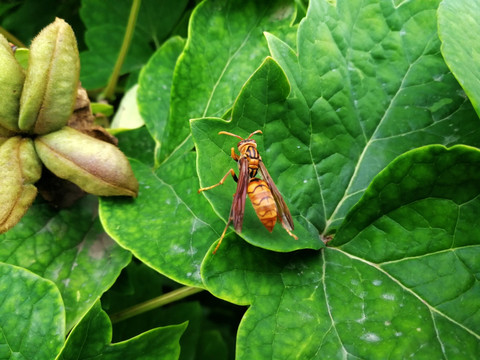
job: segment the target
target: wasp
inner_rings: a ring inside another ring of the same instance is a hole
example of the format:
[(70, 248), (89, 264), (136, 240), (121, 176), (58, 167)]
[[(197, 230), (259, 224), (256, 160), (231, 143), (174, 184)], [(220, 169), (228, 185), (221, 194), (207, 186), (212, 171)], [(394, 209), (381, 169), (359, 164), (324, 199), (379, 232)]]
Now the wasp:
[[(233, 221), (234, 227), (237, 232), (241, 232), (243, 221), (246, 197), (248, 195), (259, 219), (270, 233), (278, 220), (286, 231), (286, 232), (296, 240), (299, 238), (292, 233), (294, 226), (290, 212), (283, 198), (268, 172), (257, 149), (256, 141), (250, 138), (256, 134), (262, 134), (261, 129), (253, 132), (245, 139), (235, 134), (223, 131), (221, 131), (217, 134), (229, 135), (240, 139), (237, 145), (240, 155), (237, 155), (233, 147), (231, 149), (231, 157), (238, 163), (239, 169), (239, 173), (238, 178), (233, 169), (229, 169), (222, 179), (217, 184), (199, 189), (198, 192), (209, 190), (223, 184), (229, 175), (232, 176), (237, 185), (227, 224), (213, 253), (215, 254), (221, 243), (231, 222)], [(263, 179), (256, 177), (259, 169)]]

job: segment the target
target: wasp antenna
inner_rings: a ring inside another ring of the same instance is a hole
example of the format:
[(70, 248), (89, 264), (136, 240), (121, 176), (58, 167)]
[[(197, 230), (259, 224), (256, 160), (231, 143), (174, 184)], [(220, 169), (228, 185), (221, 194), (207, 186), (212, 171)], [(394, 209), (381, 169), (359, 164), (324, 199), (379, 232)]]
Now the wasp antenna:
[(237, 138), (241, 140), (245, 140), (243, 138), (238, 135), (231, 133), (223, 131), (221, 131), (217, 134), (222, 134), (232, 136)]
[(257, 130), (255, 131), (248, 136), (247, 139), (249, 139), (254, 135), (258, 133), (262, 134), (262, 131), (261, 130)]

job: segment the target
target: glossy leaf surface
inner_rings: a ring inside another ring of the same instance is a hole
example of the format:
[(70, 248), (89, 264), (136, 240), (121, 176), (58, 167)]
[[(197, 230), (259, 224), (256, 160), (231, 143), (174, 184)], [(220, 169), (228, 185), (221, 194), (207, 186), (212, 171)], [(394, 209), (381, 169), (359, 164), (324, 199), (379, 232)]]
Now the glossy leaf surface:
[[(150, 163), (142, 146), (130, 148), (134, 171), (141, 185), (138, 199), (101, 199), (100, 217), (108, 233), (120, 244), (153, 269), (181, 283), (203, 287), (222, 299), (249, 307), (238, 330), (236, 359), (342, 358), (393, 359), (416, 358), (475, 359), (480, 350), (478, 264), (479, 164), (480, 120), (442, 57), (437, 29), (438, 0), (393, 2), (386, 0), (310, 1), (307, 17), (297, 26), (288, 27), (293, 8), (283, 3), (219, 2), (206, 0), (193, 11), (187, 41), (174, 37), (160, 48), (142, 72), (138, 93), (139, 108), (158, 151)], [(238, 169), (229, 152), (239, 139), (217, 134), (223, 129), (245, 137), (259, 128), (263, 133), (254, 136), (263, 160), (293, 214), (298, 241), (294, 240), (277, 224), (271, 236), (257, 219), (248, 201), (242, 234), (228, 233), (216, 256), (210, 254), (225, 225), (236, 184), (229, 176), (224, 185), (198, 196), (198, 187), (216, 184), (230, 168)], [(137, 132), (122, 134), (133, 145), (139, 137)]]
[[(477, 172), (480, 156), (479, 150), (461, 146), (449, 150), (441, 146), (430, 146), (409, 152), (395, 161), (376, 177), (362, 199), (347, 218), (329, 247), (320, 253), (303, 251), (293, 254), (277, 254), (243, 246), (231, 236), (225, 240), (222, 256), (209, 256), (201, 269), (207, 288), (216, 295), (239, 304), (252, 304), (239, 329), (237, 358), (334, 358), (351, 357), (375, 359), (415, 357), (474, 358), (480, 349), (479, 306), (480, 287), (475, 274), (480, 270), (478, 260), (480, 246), (476, 227), (465, 226), (479, 221), (473, 220), (480, 208), (480, 189)], [(421, 182), (414, 181), (419, 174), (423, 177)]]
[[(300, 23), (296, 50), (276, 37), (266, 34), (273, 60), (267, 60), (243, 87), (233, 109), (231, 122), (207, 118), (191, 122), (198, 155), (198, 168), (202, 186), (214, 185), (235, 163), (228, 157), (237, 140), (217, 135), (218, 130), (235, 131), (243, 138), (258, 128), (265, 134), (258, 140), (260, 153), (298, 222), (327, 241), (335, 234), (334, 240), (320, 253), (305, 251), (289, 254), (274, 254), (246, 245), (233, 236), (227, 237), (218, 255), (208, 256), (202, 268), (205, 285), (214, 294), (235, 303), (251, 305), (239, 329), (236, 358), (395, 358), (414, 357), (475, 358), (480, 342), (476, 314), (479, 294), (475, 275), (478, 271), (478, 238), (473, 220), (478, 212), (478, 149), (466, 147), (421, 146), (436, 143), (451, 146), (458, 143), (478, 145), (478, 118), (441, 57), (435, 19), (438, 2), (405, 2), (395, 8), (389, 1), (338, 1), (335, 7), (325, 1), (312, 1), (306, 18)], [(205, 194), (221, 217), (227, 217), (234, 185), (226, 184)], [(284, 101), (264, 101), (286, 84), (291, 88)], [(240, 235), (250, 242), (249, 226)], [(279, 65), (285, 75), (282, 81), (278, 71), (271, 70)], [(268, 241), (259, 237), (254, 244)], [(458, 285), (450, 281), (458, 277)]]
[(115, 280), (123, 267), (127, 265), (131, 258), (131, 254), (122, 249), (105, 234), (95, 214), (96, 201), (92, 198), (88, 198), (81, 201), (74, 207), (68, 210), (55, 211), (49, 204), (38, 201), (29, 210), (16, 227), (4, 234), (0, 235), (0, 261), (20, 266), (54, 282), (60, 290), (65, 306), (66, 313), (67, 329), (72, 327), (101, 295)]

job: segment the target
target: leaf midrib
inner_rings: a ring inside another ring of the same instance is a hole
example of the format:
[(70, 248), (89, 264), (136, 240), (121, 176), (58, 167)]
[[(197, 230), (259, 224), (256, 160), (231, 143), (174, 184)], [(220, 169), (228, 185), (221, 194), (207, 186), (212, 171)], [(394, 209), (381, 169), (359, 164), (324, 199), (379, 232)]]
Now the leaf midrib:
[[(339, 248), (329, 247), (329, 250), (336, 251), (349, 258), (358, 261), (376, 269), (376, 270), (380, 272), (387, 277), (403, 290), (408, 293), (414, 297), (423, 304), (424, 304), (432, 315), (436, 314), (467, 332), (471, 335), (480, 340), (480, 334), (475, 333), (474, 331), (450, 317), (430, 304), (426, 299), (424, 299), (410, 288), (406, 286), (399, 280), (393, 276), (379, 265), (367, 260), (346, 252)], [(432, 320), (436, 332), (437, 330), (433, 316)], [(326, 268), (326, 255), (324, 255), (324, 265)], [(325, 296), (327, 300), (327, 291), (325, 288)], [(328, 301), (327, 306), (328, 308)], [(440, 344), (440, 338), (439, 341)]]

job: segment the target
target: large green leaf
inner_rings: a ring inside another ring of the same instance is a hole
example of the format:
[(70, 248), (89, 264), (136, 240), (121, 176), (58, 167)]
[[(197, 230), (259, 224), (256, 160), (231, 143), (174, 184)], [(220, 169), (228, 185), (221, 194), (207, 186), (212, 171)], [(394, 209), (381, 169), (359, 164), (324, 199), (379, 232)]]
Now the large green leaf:
[(82, 200), (72, 208), (58, 211), (54, 210), (49, 204), (38, 201), (29, 210), (16, 227), (4, 234), (0, 235), (0, 261), (24, 267), (45, 278), (52, 280), (60, 290), (65, 304), (67, 329), (71, 328), (85, 313), (100, 296), (105, 291), (112, 285), (123, 267), (127, 265), (131, 257), (130, 253), (121, 248), (104, 232), (98, 219), (95, 215), (97, 203), (94, 197), (89, 197)]
[(397, 159), (375, 178), (362, 199), (347, 218), (329, 247), (319, 253), (303, 251), (292, 254), (277, 254), (244, 246), (230, 237), (225, 240), (222, 256), (209, 256), (202, 268), (206, 286), (216, 295), (236, 303), (252, 305), (245, 316), (238, 334), (237, 359), (340, 358), (396, 359), (413, 358), (475, 359), (480, 349), (480, 330), (479, 307), (480, 285), (478, 280), (480, 248), (478, 229), (478, 214), (480, 210), (480, 151), (462, 145), (449, 149), (434, 145), (411, 151)]
[(100, 302), (96, 302), (95, 304), (82, 320), (72, 331), (68, 338), (59, 360), (78, 359), (103, 359), (107, 360), (122, 359), (156, 359), (177, 360), (180, 352), (179, 340), (185, 329), (188, 324), (175, 325), (162, 328), (153, 329), (129, 340), (114, 344), (110, 344), (112, 335), (112, 331), (110, 321), (106, 313), (101, 309)]
[[(231, 166), (220, 160), (226, 158), (224, 153), (217, 152), (221, 147), (228, 153), (229, 146), (218, 145), (226, 140), (217, 136), (218, 130), (242, 129), (241, 137), (257, 129), (264, 131), (264, 144), (260, 148), (263, 157), (300, 222), (324, 235), (333, 233), (353, 205), (362, 195), (372, 178), (393, 159), (408, 149), (431, 143), (450, 145), (461, 142), (475, 145), (479, 143), (478, 119), (440, 56), (435, 18), (427, 15), (436, 13), (432, 4), (406, 3), (396, 12), (382, 1), (372, 0), (366, 10), (357, 9), (360, 3), (349, 2), (347, 7), (340, 1), (337, 8), (323, 1), (312, 2), (306, 19), (300, 24), (298, 36), (298, 54), (273, 35), (267, 36), (273, 56), (285, 71), (292, 91), (283, 106), (274, 103), (279, 100), (265, 96), (278, 92), (286, 81), (280, 74), (270, 75), (270, 63), (245, 85), (234, 109), (232, 122), (221, 127), (217, 120), (204, 120), (193, 122), (193, 132), (199, 156), (199, 169), (202, 186), (215, 184)], [(230, 201), (226, 199), (227, 190), (222, 190), (224, 197), (217, 197), (220, 190), (211, 190), (208, 196), (217, 211), (226, 218)], [(356, 41), (365, 46), (364, 52), (355, 50), (350, 44)], [(352, 13), (357, 13), (355, 27), (347, 26)], [(369, 41), (363, 44), (361, 39), (378, 38), (378, 42)], [(373, 29), (370, 25), (371, 21), (379, 24)], [(419, 21), (422, 26), (421, 31), (415, 27)], [(390, 51), (380, 51), (388, 44)], [(203, 128), (196, 136), (196, 126)], [(270, 81), (257, 81), (261, 76)], [(397, 32), (390, 31), (395, 25)]]
[[(479, 120), (441, 56), (435, 16), (438, 2), (404, 2), (397, 6), (382, 0), (329, 2), (311, 1), (307, 16), (299, 26), (296, 51), (271, 34), (267, 37), (274, 61), (268, 58), (242, 89), (233, 109), (231, 122), (207, 118), (191, 122), (198, 156), (198, 169), (202, 186), (215, 184), (234, 163), (228, 157), (232, 139), (216, 134), (218, 130), (237, 131), (242, 138), (258, 128), (264, 132), (258, 139), (260, 152), (294, 216), (296, 223), (327, 241), (333, 233), (336, 238), (320, 253), (305, 251), (288, 254), (276, 254), (250, 246), (233, 236), (226, 237), (220, 253), (206, 258), (201, 270), (206, 287), (216, 295), (234, 303), (251, 305), (238, 331), (237, 358), (379, 358), (475, 358), (480, 348), (479, 322), (477, 316), (480, 292), (477, 279), (479, 239), (476, 228), (480, 190), (477, 172), (480, 159), (478, 150), (468, 147), (420, 146), (437, 143), (449, 146), (460, 143), (479, 145)], [(229, 180), (221, 187), (205, 193), (219, 215), (227, 217), (234, 185)], [(250, 242), (271, 249), (282, 250), (260, 232), (261, 225), (251, 233), (246, 225), (241, 235)], [(280, 94), (288, 81), (291, 93), (282, 103)], [(456, 277), (460, 281), (446, 290), (442, 280), (451, 284)], [(247, 224), (252, 213), (247, 208), (245, 220)], [(287, 78), (283, 80), (277, 62)]]
[(480, 3), (475, 0), (443, 0), (438, 11), (438, 21), (439, 35), (442, 41), (442, 45), (441, 50), (447, 64), (462, 86), (479, 115), (480, 113), (480, 43), (478, 37), (480, 30), (480, 20), (478, 14), (480, 14)]
[(212, 242), (219, 237), (222, 230), (222, 223), (201, 196), (197, 194), (198, 184), (195, 165), (195, 154), (192, 150), (194, 145), (191, 140), (185, 142), (164, 164), (155, 171), (140, 162), (132, 161), (132, 167), (140, 185), (138, 197), (134, 200), (122, 200), (110, 198), (102, 198), (100, 204), (100, 216), (106, 230), (119, 244), (133, 252), (135, 256), (156, 270), (183, 284), (203, 287), (200, 272), (200, 265)]
[(61, 296), (56, 286), (50, 281), (42, 278), (24, 269), (0, 262), (0, 359), (30, 359), (49, 360), (55, 358), (62, 346), (65, 334), (65, 313)]
[[(480, 143), (478, 117), (442, 58), (436, 27), (436, 12), (439, 1), (409, 1), (392, 3), (388, 0), (312, 0), (306, 18), (301, 22), (295, 47), (281, 35), (266, 34), (272, 58), (261, 57), (223, 68), (208, 56), (213, 49), (220, 59), (218, 40), (209, 34), (222, 33), (228, 15), (234, 25), (241, 11), (208, 13), (204, 10), (219, 4), (206, 0), (195, 10), (185, 50), (176, 61), (181, 46), (170, 48), (168, 66), (151, 65), (148, 94), (154, 94), (156, 75), (170, 95), (169, 102), (159, 106), (163, 123), (148, 115), (149, 129), (162, 146), (161, 165), (153, 170), (137, 162), (132, 163), (142, 189), (135, 201), (101, 199), (101, 218), (110, 235), (149, 266), (184, 284), (203, 286), (219, 297), (238, 304), (251, 305), (239, 328), (237, 350), (238, 359), (273, 358), (429, 358), (476, 358), (480, 341), (477, 314), (478, 237), (475, 229), (480, 184), (474, 173), (478, 168), (478, 150), (464, 146), (447, 149), (439, 144), (450, 146), (460, 143), (476, 146)], [(220, 130), (232, 131), (243, 137), (260, 128), (264, 134), (255, 136), (261, 156), (293, 213), (298, 241), (291, 239), (279, 225), (270, 236), (247, 205), (242, 238), (229, 233), (216, 256), (209, 252), (222, 230), (229, 211), (235, 186), (232, 180), (201, 195), (196, 194), (199, 185), (195, 172), (193, 144), (184, 125), (190, 117), (206, 116), (191, 122), (201, 187), (216, 184), (230, 168), (237, 169), (229, 150), (238, 140), (216, 133)], [(337, 238), (321, 252), (301, 248), (319, 249), (333, 234)], [(451, 165), (452, 159), (465, 165), (463, 176)], [(142, 106), (150, 112), (154, 97), (144, 97)], [(441, 279), (450, 284), (456, 276), (461, 280), (446, 292)], [(467, 197), (458, 199), (455, 188), (464, 190)], [(443, 191), (427, 192), (437, 184), (443, 184)], [(231, 72), (237, 75), (230, 80), (221, 76)], [(259, 247), (283, 252), (299, 250), (288, 254), (268, 251)], [(195, 41), (204, 46), (190, 48)], [(211, 69), (224, 71), (219, 77)]]
[[(218, 135), (218, 131), (227, 131), (245, 137), (256, 129), (264, 130), (264, 135), (256, 137), (258, 143), (257, 148), (279, 189), (287, 199), (292, 199), (288, 202), (295, 224), (295, 233), (299, 238), (298, 242), (289, 236), (279, 224), (270, 235), (258, 219), (251, 205), (246, 205), (242, 234), (247, 241), (258, 246), (278, 251), (290, 251), (302, 248), (319, 248), (323, 245), (312, 223), (306, 221), (305, 217), (299, 215), (299, 210), (292, 206), (294, 197), (298, 200), (307, 199), (302, 186), (311, 178), (297, 175), (300, 171), (291, 168), (291, 162), (307, 162), (310, 158), (296, 158), (300, 143), (289, 135), (289, 123), (284, 122), (286, 111), (286, 98), (290, 89), (284, 73), (274, 60), (268, 57), (245, 85), (233, 108), (231, 121), (227, 122), (221, 119), (199, 119), (192, 121), (192, 134), (195, 140), (198, 157), (198, 166), (202, 187), (216, 184), (231, 167), (236, 171), (237, 165), (230, 157), (230, 149), (236, 146), (238, 139), (223, 135)], [(203, 193), (210, 200), (217, 213), (227, 222), (236, 184), (230, 176), (222, 188), (216, 188)], [(278, 146), (282, 141), (284, 146)]]
[(301, 213), (324, 234), (333, 233), (351, 207), (361, 196), (373, 177), (399, 154), (419, 146), (434, 143), (449, 145), (460, 143), (479, 145), (478, 119), (444, 62), (439, 50), (440, 43), (437, 34), (435, 17), (438, 1), (420, 2), (406, 2), (397, 8), (389, 1), (371, 0), (366, 2), (358, 1), (338, 1), (336, 8), (325, 1), (312, 1), (306, 19), (300, 24), (298, 36), (298, 49), (296, 53), (277, 38), (268, 36), (272, 54), (286, 72), (292, 88), (289, 105), (292, 110), (287, 115), (287, 121), (291, 126), (291, 136), (305, 145), (298, 150), (298, 158), (311, 157), (308, 174), (315, 174), (313, 179), (303, 187), (303, 191), (310, 194), (308, 203), (298, 208), (309, 210)]
[(221, 116), (230, 109), (242, 85), (268, 53), (263, 32), (267, 30), (279, 34), (293, 34), (289, 25), (294, 15), (294, 6), (287, 0), (252, 1), (236, 0), (224, 1), (210, 0), (203, 2), (196, 7), (191, 18), (187, 43), (175, 69), (172, 86), (170, 116), (162, 143), (160, 160), (164, 160), (189, 134), (189, 119), (207, 116)]

